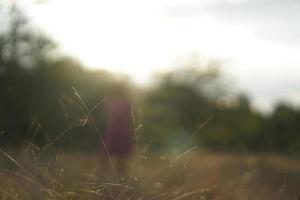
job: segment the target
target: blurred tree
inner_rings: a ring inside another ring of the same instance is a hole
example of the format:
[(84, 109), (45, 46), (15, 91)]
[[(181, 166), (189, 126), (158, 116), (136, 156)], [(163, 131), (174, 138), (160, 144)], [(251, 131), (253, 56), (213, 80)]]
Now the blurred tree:
[[(33, 30), (27, 19), (17, 7), (16, 5), (7, 5), (1, 4), (1, 6), (7, 6), (0, 9), (1, 15), (5, 20), (0, 33), (0, 106), (0, 127), (10, 135), (9, 138), (14, 141), (18, 141), (22, 140), (20, 132), (25, 130), (28, 126), (30, 117), (28, 116), (29, 110), (30, 98), (32, 94), (31, 88), (36, 85), (35, 76), (34, 77), (31, 71), (47, 63), (49, 53), (55, 46), (53, 42), (46, 38), (43, 34)], [(8, 10), (10, 12), (4, 12)]]
[[(209, 149), (227, 151), (276, 151), (284, 153), (294, 153), (300, 155), (300, 110), (293, 108), (288, 104), (278, 104), (271, 116), (263, 116), (259, 113), (252, 110), (250, 99), (247, 95), (241, 94), (236, 95), (231, 91), (227, 81), (220, 72), (216, 63), (210, 64), (204, 68), (194, 64), (158, 75), (151, 87), (138, 89), (132, 84), (127, 76), (118, 75), (99, 70), (95, 71), (84, 70), (82, 65), (72, 58), (67, 57), (58, 53), (55, 43), (35, 28), (19, 9), (14, 5), (6, 9), (0, 9), (0, 75), (0, 122), (1, 144), (18, 146), (26, 138), (37, 144), (42, 145), (52, 140), (77, 121), (85, 112), (82, 104), (72, 91), (72, 87), (76, 88), (84, 100), (88, 107), (92, 107), (111, 94), (115, 84), (124, 86), (131, 98), (141, 105), (135, 105), (134, 113), (144, 118), (135, 120), (137, 126), (141, 121), (144, 126), (140, 135), (147, 142), (152, 141), (153, 148), (167, 148), (171, 146), (177, 150), (186, 146), (191, 140)], [(61, 147), (84, 150), (97, 148), (98, 142), (90, 133), (89, 123), (80, 123), (70, 128), (70, 133), (59, 140)], [(95, 109), (91, 114), (100, 130), (105, 130), (106, 110), (100, 108)], [(214, 117), (210, 122), (200, 129), (201, 124)]]
[(219, 110), (218, 114), (215, 118), (214, 123), (211, 124), (205, 133), (205, 140), (204, 138), (205, 145), (214, 149), (226, 151), (235, 151), (258, 150), (261, 143), (260, 141), (260, 135), (261, 127), (263, 119), (261, 115), (253, 111), (250, 106), (250, 102), (249, 98), (245, 95), (240, 95), (231, 101), (233, 102)]
[(221, 80), (219, 76), (219, 72), (215, 69), (200, 70), (195, 67), (188, 67), (165, 73), (160, 75), (156, 81), (156, 85), (148, 91), (144, 107), (144, 112), (145, 118), (143, 119), (147, 133), (154, 140), (154, 144), (162, 146), (173, 142), (177, 143), (188, 142), (189, 138), (194, 131), (198, 128), (198, 126), (208, 118), (215, 114), (216, 108), (216, 100), (225, 94), (224, 89), (221, 85)]
[(299, 147), (299, 142), (300, 134), (299, 136), (300, 126), (300, 111), (293, 108), (289, 105), (285, 103), (279, 103), (276, 107), (273, 113), (267, 120), (266, 126), (264, 134), (267, 149), (280, 152), (289, 152), (298, 151)]

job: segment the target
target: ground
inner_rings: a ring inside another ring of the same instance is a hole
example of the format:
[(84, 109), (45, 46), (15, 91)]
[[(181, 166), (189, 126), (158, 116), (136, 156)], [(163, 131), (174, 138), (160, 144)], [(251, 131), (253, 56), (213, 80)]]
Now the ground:
[[(2, 200), (11, 199), (130, 199), (182, 199), (219, 200), (232, 199), (242, 200), (289, 199), (293, 200), (300, 199), (300, 161), (275, 154), (236, 154), (207, 152), (195, 150), (186, 152), (173, 157), (165, 153), (148, 153), (148, 155), (141, 156), (138, 163), (135, 154), (131, 159), (126, 161), (122, 160), (122, 163), (127, 163), (126, 172), (115, 172), (108, 162), (106, 168), (98, 155), (91, 153), (73, 153), (61, 152), (51, 159), (30, 158), (24, 154), (12, 157), (13, 161), (5, 155), (1, 156), (1, 163), (0, 196)], [(112, 158), (114, 166), (117, 162)], [(119, 169), (115, 166), (115, 170)]]

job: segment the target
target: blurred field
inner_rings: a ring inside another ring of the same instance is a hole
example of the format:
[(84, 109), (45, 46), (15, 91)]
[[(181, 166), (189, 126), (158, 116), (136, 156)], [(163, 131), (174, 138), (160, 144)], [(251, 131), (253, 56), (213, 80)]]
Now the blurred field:
[(25, 169), (11, 165), (9, 169), (7, 164), (1, 163), (1, 174), (0, 199), (7, 199), (154, 199), (211, 199), (215, 200), (232, 199), (248, 200), (253, 199), (300, 199), (300, 161), (273, 154), (251, 155), (238, 155), (202, 152), (189, 152), (176, 156), (171, 156), (159, 154), (153, 154), (141, 157), (139, 166), (134, 158), (127, 164), (128, 170), (123, 179), (115, 178), (111, 170), (104, 170), (97, 155), (78, 153), (60, 153), (54, 158), (46, 161), (26, 160), (24, 155), (15, 157), (16, 161)]
[[(282, 40), (274, 47), (275, 41), (267, 40), (260, 45), (251, 44), (256, 35), (254, 29), (237, 31), (238, 26), (227, 26), (233, 33), (223, 34), (227, 24), (220, 21), (220, 28), (213, 28), (219, 21), (203, 19), (213, 33), (193, 31), (184, 22), (192, 16), (179, 21), (183, 28), (175, 28), (177, 18), (169, 24), (175, 32), (182, 31), (197, 36), (197, 43), (188, 38), (177, 38), (172, 34), (161, 33), (167, 30), (165, 24), (173, 14), (162, 15), (163, 28), (144, 38), (156, 40), (148, 47), (144, 41), (136, 46), (132, 42), (141, 42), (139, 35), (147, 31), (136, 31), (137, 40), (128, 40), (127, 33), (135, 26), (120, 24), (126, 32), (112, 31), (117, 40), (103, 43), (109, 45), (108, 51), (98, 51), (87, 43), (94, 31), (84, 31), (74, 44), (83, 42), (79, 52), (91, 52), (100, 63), (108, 58), (113, 62), (92, 69), (78, 54), (71, 55), (59, 44), (64, 41), (54, 41), (46, 29), (39, 29), (37, 22), (24, 4), (16, 1), (0, 1), (0, 200), (97, 200), (101, 199), (132, 200), (181, 200), (185, 199), (198, 200), (293, 200), (300, 199), (300, 124), (299, 89), (299, 77), (294, 76), (296, 67), (300, 61), (292, 58), (297, 53), (287, 51), (287, 46), (280, 50)], [(170, 42), (170, 38), (177, 39), (169, 45), (173, 49), (184, 43), (182, 50), (192, 54), (190, 60), (178, 52), (172, 56), (169, 51), (166, 56), (174, 59), (174, 66), (159, 67), (163, 55), (155, 50)], [(223, 50), (227, 56), (214, 58), (208, 51), (199, 57), (190, 50), (197, 50), (198, 39), (206, 35), (212, 38), (213, 48), (204, 48)], [(115, 12), (115, 6), (111, 6), (106, 24), (114, 28), (129, 13), (133, 17), (136, 12)], [(111, 159), (105, 163), (99, 152), (120, 156), (122, 160)], [(144, 24), (148, 26), (148, 17), (144, 18), (142, 12), (132, 19), (139, 19), (138, 25)], [(86, 24), (82, 27), (74, 18), (67, 17), (79, 26), (74, 26), (79, 34), (90, 21), (80, 20)], [(236, 56), (246, 57), (241, 62), (228, 55), (232, 47), (237, 50)], [(239, 38), (239, 34), (247, 36), (242, 43), (235, 46), (234, 41)], [(98, 44), (97, 40), (110, 29), (98, 32), (93, 44)], [(152, 78), (146, 67), (151, 65), (157, 69)], [(168, 37), (167, 42), (157, 46), (160, 35)], [(239, 63), (253, 68), (247, 73), (244, 68), (239, 68)], [(134, 147), (137, 151), (127, 160), (122, 157), (129, 155)], [(215, 32), (226, 37), (226, 42), (222, 42)], [(285, 76), (278, 71), (279, 65), (284, 67)], [(255, 60), (256, 48), (263, 50)], [(129, 49), (131, 45), (138, 51), (136, 55)], [(225, 47), (215, 48), (216, 43), (222, 43)], [(192, 44), (192, 49), (186, 49), (186, 42)], [(241, 76), (233, 77), (231, 73), (236, 71)], [(113, 48), (112, 43), (126, 47)], [(195, 144), (202, 148), (186, 148)], [(244, 41), (252, 41), (250, 46), (245, 45)], [(154, 16), (155, 24), (161, 19)], [(262, 5), (257, 5), (260, 14)], [(272, 19), (263, 13), (263, 18)], [(157, 52), (148, 55), (148, 50)], [(261, 152), (256, 154), (239, 152)], [(97, 21), (95, 27), (102, 27)], [(118, 64), (123, 70), (116, 70)], [(130, 7), (137, 10), (133, 3)], [(62, 31), (59, 25), (56, 30)], [(258, 68), (254, 70), (256, 61)], [(107, 57), (108, 52), (114, 53)], [(146, 52), (139, 47), (145, 47)], [(271, 77), (270, 82), (265, 77)], [(279, 152), (274, 154), (264, 152)]]

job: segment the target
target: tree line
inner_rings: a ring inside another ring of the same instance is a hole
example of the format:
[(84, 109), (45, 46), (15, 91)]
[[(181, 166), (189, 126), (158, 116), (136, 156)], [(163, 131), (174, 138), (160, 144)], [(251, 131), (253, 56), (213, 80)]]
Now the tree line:
[[(264, 152), (268, 151), (300, 155), (300, 110), (285, 103), (279, 103), (271, 114), (266, 116), (252, 109), (250, 100), (246, 95), (233, 93), (230, 89), (230, 84), (214, 64), (205, 67), (193, 66), (187, 66), (157, 75), (150, 86), (141, 88), (136, 85), (125, 75), (115, 74), (102, 70), (88, 71), (75, 59), (60, 54), (55, 43), (32, 25), (23, 13), (14, 5), (5, 15), (5, 21), (0, 32), (0, 142), (1, 148), (19, 148), (25, 142), (35, 144), (39, 149), (51, 144), (53, 148), (65, 148), (83, 151), (97, 148), (97, 140), (86, 116), (86, 111), (82, 102), (87, 105), (97, 126), (101, 130), (105, 130), (106, 123), (105, 102), (106, 97), (117, 88), (122, 89), (130, 96), (133, 106), (133, 113), (136, 117), (136, 134), (140, 142), (144, 144), (150, 144), (151, 149), (171, 149), (178, 150), (193, 144), (197, 144), (206, 149), (225, 151)], [(74, 93), (73, 87), (80, 95), (81, 100)]]

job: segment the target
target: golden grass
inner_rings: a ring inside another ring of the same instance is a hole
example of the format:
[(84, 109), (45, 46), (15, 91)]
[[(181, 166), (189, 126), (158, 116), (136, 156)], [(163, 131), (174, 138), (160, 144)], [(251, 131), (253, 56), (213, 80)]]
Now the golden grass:
[[(0, 199), (6, 200), (11, 199), (100, 199), (194, 199), (211, 199), (215, 200), (228, 199), (239, 199), (243, 200), (258, 199), (300, 199), (300, 161), (290, 159), (277, 155), (243, 155), (225, 154), (194, 151), (174, 157), (155, 153), (149, 154), (147, 159), (141, 159), (139, 172), (135, 158), (127, 161), (127, 172), (116, 180), (111, 169), (104, 168), (97, 154), (71, 153), (64, 152), (51, 159), (36, 162), (36, 165), (25, 160), (11, 158), (22, 167), (12, 167), (6, 170), (2, 169), (0, 173), (1, 178), (0, 187)], [(18, 158), (26, 157), (24, 152)]]
[[(220, 200), (235, 199), (239, 200), (292, 199), (300, 199), (300, 161), (286, 158), (275, 154), (253, 155), (222, 154), (200, 151), (197, 146), (190, 148), (178, 155), (172, 156), (162, 152), (158, 153), (150, 152), (140, 148), (135, 133), (136, 147), (136, 152), (132, 158), (127, 160), (117, 160), (107, 155), (108, 160), (105, 164), (97, 153), (56, 152), (51, 155), (49, 151), (57, 141), (66, 134), (75, 126), (88, 124), (92, 127), (98, 138), (100, 143), (103, 143), (99, 129), (95, 124), (90, 113), (98, 107), (103, 101), (88, 109), (85, 103), (74, 88), (74, 92), (83, 108), (82, 118), (72, 124), (59, 135), (41, 149), (26, 140), (22, 146), (22, 151), (14, 155), (4, 151), (0, 150), (0, 199), (7, 200), (17, 199), (32, 200), (49, 199), (58, 200), (97, 200), (101, 199), (132, 200), (155, 200), (170, 199), (181, 200), (185, 199), (196, 200)], [(211, 118), (199, 126), (200, 130)], [(132, 116), (134, 120), (134, 113), (132, 108)], [(28, 136), (34, 128), (30, 129)], [(136, 127), (135, 120), (133, 126)], [(193, 135), (197, 133), (198, 128)]]

